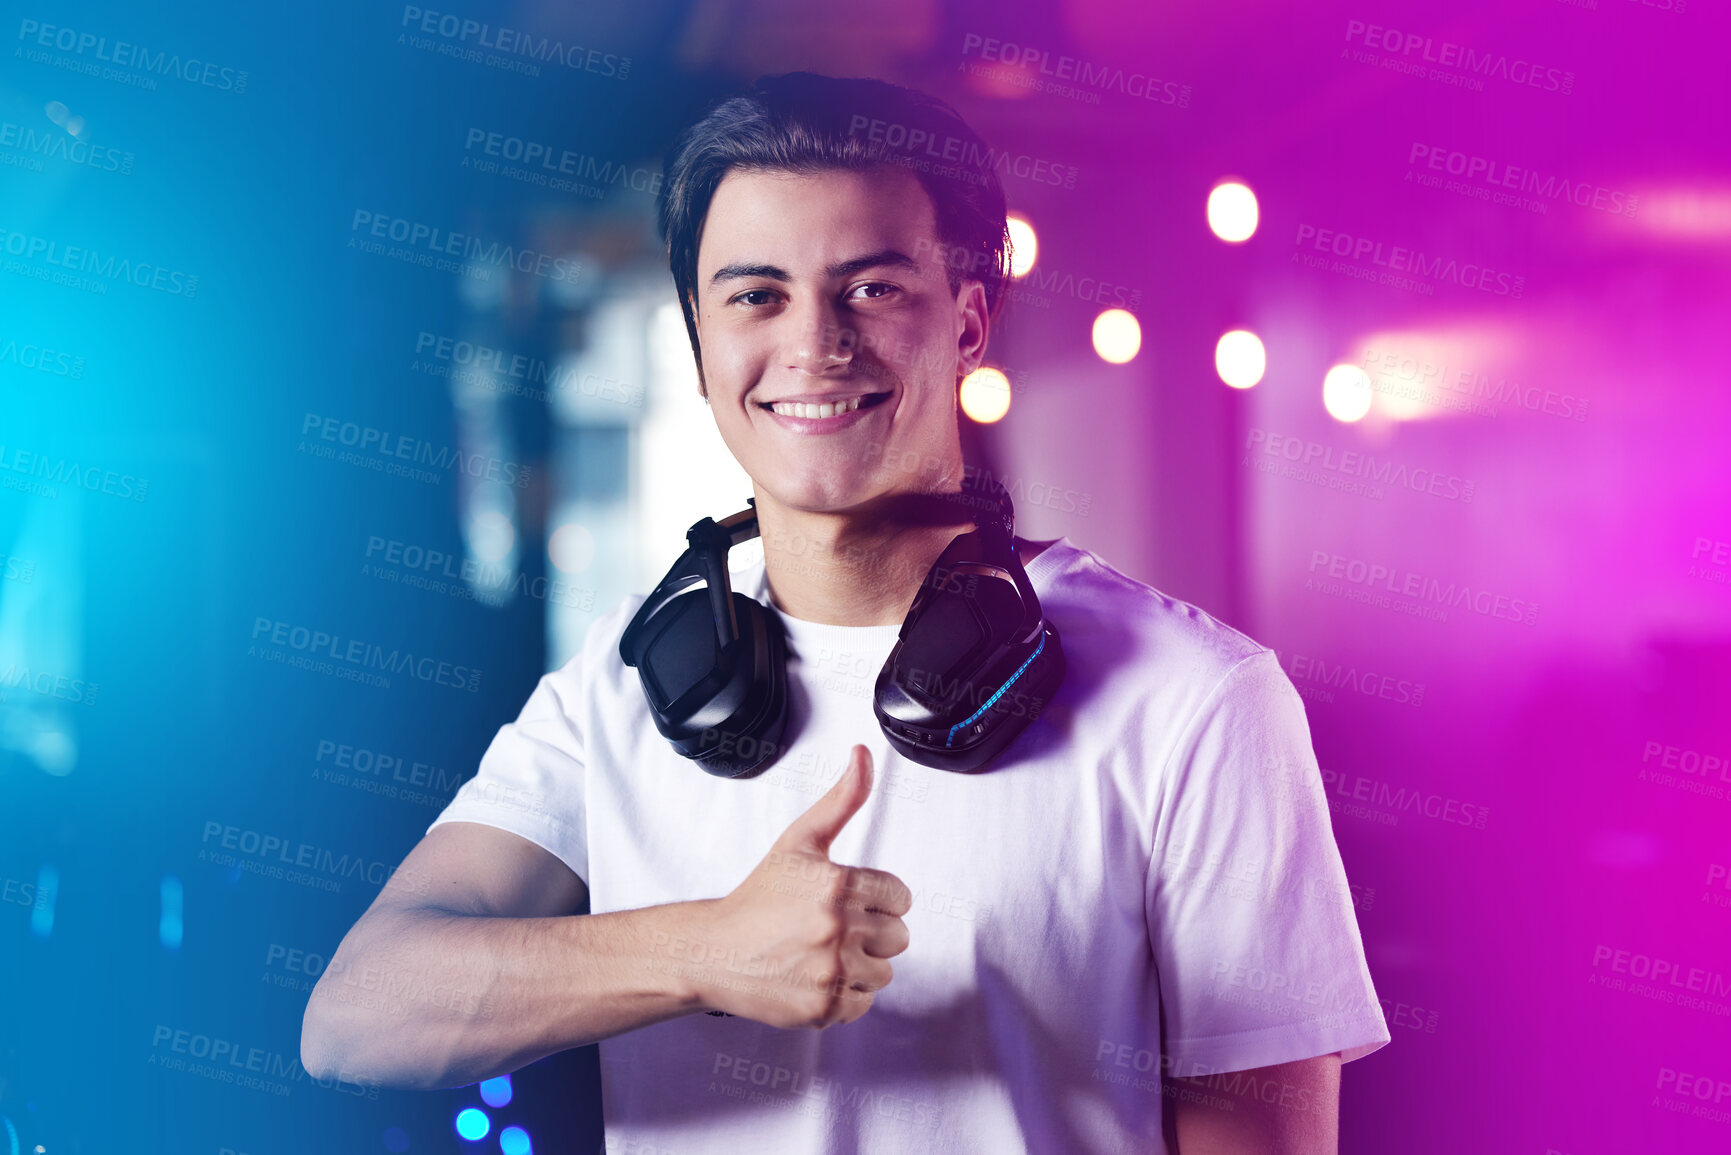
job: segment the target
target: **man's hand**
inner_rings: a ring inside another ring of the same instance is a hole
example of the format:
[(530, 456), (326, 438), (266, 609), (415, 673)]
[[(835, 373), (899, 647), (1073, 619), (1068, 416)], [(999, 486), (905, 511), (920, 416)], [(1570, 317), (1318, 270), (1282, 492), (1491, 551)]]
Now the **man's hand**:
[(911, 909), (912, 893), (899, 878), (882, 870), (838, 865), (828, 860), (829, 845), (870, 795), (873, 763), (865, 746), (856, 744), (837, 783), (781, 834), (759, 865), (730, 895), (713, 902), (691, 928), (694, 939), (686, 953), (695, 965), (689, 972), (703, 1006), (782, 1028), (822, 1028), (859, 1019), (870, 1008), (874, 995), (892, 980), (891, 958), (908, 948), (909, 932), (901, 917)]

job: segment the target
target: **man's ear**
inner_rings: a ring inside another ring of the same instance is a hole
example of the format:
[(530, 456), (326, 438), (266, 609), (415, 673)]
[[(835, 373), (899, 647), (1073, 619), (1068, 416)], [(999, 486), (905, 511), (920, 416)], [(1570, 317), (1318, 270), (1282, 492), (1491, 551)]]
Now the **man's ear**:
[(965, 377), (979, 367), (984, 361), (989, 336), (990, 322), (984, 286), (981, 282), (969, 279), (962, 282), (957, 294), (958, 346), (958, 377)]

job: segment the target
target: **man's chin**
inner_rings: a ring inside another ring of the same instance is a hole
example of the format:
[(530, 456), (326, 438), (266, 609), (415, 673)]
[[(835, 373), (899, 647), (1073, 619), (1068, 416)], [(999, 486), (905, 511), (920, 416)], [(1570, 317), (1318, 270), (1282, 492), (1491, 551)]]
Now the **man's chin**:
[(802, 478), (779, 477), (773, 486), (758, 486), (759, 490), (787, 509), (806, 513), (835, 514), (861, 511), (878, 496), (877, 488), (872, 485), (873, 478), (867, 475), (843, 476), (814, 473)]

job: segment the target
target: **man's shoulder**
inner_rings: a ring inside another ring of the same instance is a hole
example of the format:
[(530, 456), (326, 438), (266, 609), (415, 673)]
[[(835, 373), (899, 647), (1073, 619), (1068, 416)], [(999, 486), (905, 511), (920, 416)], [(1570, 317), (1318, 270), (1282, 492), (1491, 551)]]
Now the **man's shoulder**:
[(624, 682), (626, 675), (631, 675), (630, 681), (635, 682), (635, 671), (625, 665), (619, 653), (620, 642), (628, 625), (647, 598), (646, 594), (634, 593), (626, 596), (592, 620), (579, 646), (565, 662), (547, 675), (561, 692), (576, 692), (579, 686)]
[(1089, 549), (1061, 538), (1034, 559), (1041, 579), (1035, 583), (1046, 615), (1057, 626), (1067, 653), (1094, 654), (1143, 667), (1167, 679), (1214, 685), (1239, 664), (1270, 649), (1201, 608), (1123, 573)]

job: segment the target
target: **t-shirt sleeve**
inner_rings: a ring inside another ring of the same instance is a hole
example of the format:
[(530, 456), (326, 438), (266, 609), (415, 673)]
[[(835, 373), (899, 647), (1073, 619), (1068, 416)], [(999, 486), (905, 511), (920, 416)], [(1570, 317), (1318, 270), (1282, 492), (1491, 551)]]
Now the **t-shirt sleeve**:
[(1262, 650), (1236, 663), (1205, 700), (1178, 740), (1162, 777), (1145, 903), (1158, 973), (1170, 1074), (1181, 1077), (1254, 1068), (1339, 1052), (1348, 1061), (1376, 1050), (1391, 1039), (1370, 975), (1301, 700), (1271, 651)]
[(483, 755), (477, 773), (463, 785), (428, 829), (452, 820), (482, 823), (517, 834), (556, 855), (588, 885), (584, 741), (578, 708), (583, 654), (577, 656), (560, 669), (543, 675), (515, 721), (502, 726)]

